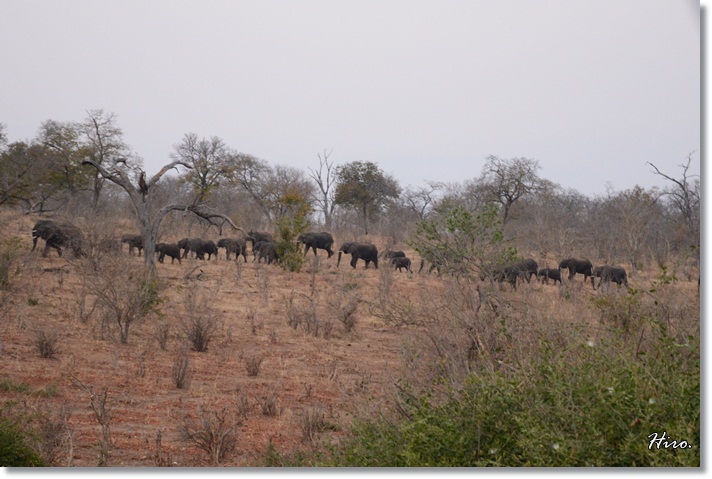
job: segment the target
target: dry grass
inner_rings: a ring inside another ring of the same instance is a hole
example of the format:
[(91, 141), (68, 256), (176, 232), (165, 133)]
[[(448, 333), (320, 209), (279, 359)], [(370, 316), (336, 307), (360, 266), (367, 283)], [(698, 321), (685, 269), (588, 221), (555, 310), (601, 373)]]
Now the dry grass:
[[(516, 290), (486, 291), (486, 301), (480, 305), (476, 292), (434, 274), (406, 275), (389, 271), (348, 267), (348, 262), (337, 269), (335, 256), (288, 275), (277, 267), (248, 262), (184, 260), (183, 264), (158, 264), (160, 316), (153, 321), (135, 321), (124, 345), (114, 330), (102, 330), (94, 293), (88, 289), (82, 261), (29, 253), (32, 218), (16, 217), (5, 223), (5, 234), (22, 236), (19, 274), (13, 276), (0, 323), (0, 379), (29, 386), (27, 390), (0, 391), (0, 402), (20, 399), (49, 412), (56, 422), (66, 416), (65, 431), (71, 431), (72, 466), (97, 466), (99, 454), (109, 466), (200, 465), (207, 463), (231, 466), (260, 465), (270, 443), (279, 451), (296, 451), (318, 439), (335, 440), (354, 415), (384, 413), (400, 378), (427, 383), (444, 378), (456, 382), (477, 367), (517, 367), (501, 362), (500, 350), (507, 349), (507, 357), (535, 361), (537, 335), (546, 334), (565, 343), (573, 333), (593, 342), (604, 332), (599, 315), (591, 306), (591, 299), (603, 294), (580, 282), (559, 287), (534, 283)], [(685, 308), (700, 308), (696, 281), (675, 283), (670, 293), (670, 318), (673, 323), (685, 315)], [(213, 321), (207, 351), (185, 351), (185, 342), (168, 340), (172, 330), (189, 339), (192, 323)], [(61, 346), (51, 362), (39, 357), (35, 330), (40, 327), (61, 332)], [(183, 356), (189, 366), (190, 388), (180, 388), (173, 373), (177, 357)], [(630, 278), (632, 285), (649, 285), (655, 274), (651, 270)], [(85, 389), (72, 379), (94, 387), (96, 415)], [(256, 375), (244, 374), (249, 358), (259, 358)], [(184, 279), (198, 264), (203, 273), (200, 279)], [(122, 252), (122, 259), (137, 267), (142, 260)], [(54, 395), (33, 395), (31, 391), (45, 390), (54, 384)], [(200, 290), (193, 300), (186, 298), (186, 287)], [(199, 435), (212, 428), (218, 436)], [(102, 398), (108, 415), (101, 416)], [(185, 423), (192, 439), (186, 440)]]

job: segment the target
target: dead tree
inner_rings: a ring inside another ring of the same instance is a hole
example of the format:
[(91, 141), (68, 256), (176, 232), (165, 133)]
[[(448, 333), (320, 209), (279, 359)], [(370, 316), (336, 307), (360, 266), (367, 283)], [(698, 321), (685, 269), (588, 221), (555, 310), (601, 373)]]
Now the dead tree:
[(229, 217), (223, 214), (210, 212), (203, 204), (167, 204), (152, 214), (151, 204), (153, 195), (153, 188), (163, 175), (172, 169), (176, 169), (181, 166), (188, 169), (192, 169), (191, 165), (181, 161), (175, 161), (162, 167), (160, 171), (148, 180), (145, 179), (145, 172), (141, 173), (138, 184), (134, 184), (128, 175), (131, 171), (127, 167), (124, 159), (120, 158), (113, 161), (113, 165), (107, 167), (92, 160), (86, 159), (81, 164), (93, 166), (103, 178), (112, 182), (124, 189), (132, 201), (140, 226), (140, 230), (144, 247), (144, 262), (150, 272), (155, 271), (155, 247), (161, 222), (167, 213), (174, 211), (189, 212), (208, 221), (220, 229), (226, 224), (236, 230), (245, 231), (236, 225)]
[[(682, 179), (676, 179), (661, 172), (652, 162), (646, 162), (655, 170), (655, 174), (660, 176), (672, 182), (673, 186), (662, 194), (669, 196), (673, 205), (681, 215), (689, 232), (693, 247), (699, 252), (700, 240), (700, 200), (699, 175), (690, 175), (689, 170), (692, 159), (692, 152), (687, 159), (687, 163), (679, 165), (683, 168)], [(698, 179), (690, 181), (693, 178)]]

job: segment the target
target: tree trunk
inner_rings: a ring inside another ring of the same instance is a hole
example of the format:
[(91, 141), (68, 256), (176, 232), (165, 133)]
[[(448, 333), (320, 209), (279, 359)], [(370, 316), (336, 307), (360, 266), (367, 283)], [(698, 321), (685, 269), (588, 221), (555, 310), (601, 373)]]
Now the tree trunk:
[(368, 227), (368, 206), (365, 204), (364, 203), (363, 210), (364, 226), (365, 234), (367, 235), (369, 234)]

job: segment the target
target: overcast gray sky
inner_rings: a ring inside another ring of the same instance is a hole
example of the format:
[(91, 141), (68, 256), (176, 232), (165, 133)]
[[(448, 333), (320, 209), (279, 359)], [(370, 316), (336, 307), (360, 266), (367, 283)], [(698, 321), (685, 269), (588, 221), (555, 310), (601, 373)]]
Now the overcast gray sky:
[(426, 181), (460, 181), (478, 176), (487, 155), (538, 159), (543, 177), (588, 195), (605, 193), (607, 185), (618, 191), (635, 186), (666, 185), (646, 164), (647, 160), (677, 177), (680, 165), (693, 150), (697, 173), (700, 159), (700, 3), (687, 0), (453, 0), (175, 1), (64, 1), (0, 0), (0, 122), (6, 124), (10, 141), (33, 139), (43, 120), (81, 121), (90, 108), (114, 112), (129, 144), (143, 160), (149, 174), (157, 171), (186, 132), (220, 137), (231, 147), (269, 162), (306, 168), (318, 165), (317, 153), (331, 149), (334, 162), (373, 161), (405, 185), (422, 185)]

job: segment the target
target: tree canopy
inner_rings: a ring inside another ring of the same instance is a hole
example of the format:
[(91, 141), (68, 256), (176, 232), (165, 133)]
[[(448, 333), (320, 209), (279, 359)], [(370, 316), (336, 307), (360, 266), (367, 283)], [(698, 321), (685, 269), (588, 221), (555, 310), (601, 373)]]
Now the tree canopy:
[(339, 205), (357, 210), (360, 215), (364, 225), (364, 232), (368, 234), (369, 219), (379, 213), (389, 201), (397, 199), (401, 191), (400, 187), (393, 177), (384, 173), (374, 162), (360, 162), (356, 161), (337, 167), (337, 183), (335, 195), (335, 203)]

